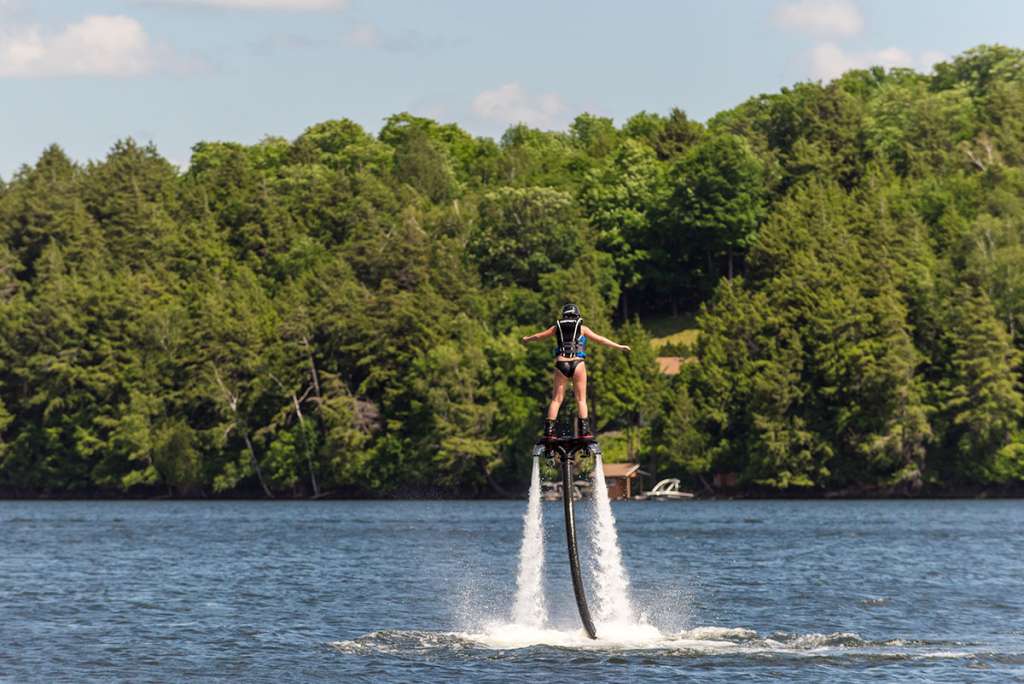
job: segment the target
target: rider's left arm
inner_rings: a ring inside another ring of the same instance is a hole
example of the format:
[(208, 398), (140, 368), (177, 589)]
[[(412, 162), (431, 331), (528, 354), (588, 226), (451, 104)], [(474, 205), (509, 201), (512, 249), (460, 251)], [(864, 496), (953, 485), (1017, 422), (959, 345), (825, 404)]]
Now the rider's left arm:
[(583, 335), (597, 343), (605, 346), (624, 351), (631, 351), (631, 348), (627, 345), (622, 345), (600, 335), (593, 331), (587, 326), (583, 326), (581, 331)]

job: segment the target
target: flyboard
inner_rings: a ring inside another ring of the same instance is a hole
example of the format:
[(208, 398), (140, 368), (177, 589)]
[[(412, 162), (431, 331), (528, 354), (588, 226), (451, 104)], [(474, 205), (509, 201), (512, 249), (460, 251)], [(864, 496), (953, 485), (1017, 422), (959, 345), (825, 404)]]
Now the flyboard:
[(578, 458), (585, 454), (600, 455), (600, 449), (595, 439), (591, 437), (560, 436), (542, 438), (536, 444), (533, 451), (534, 456), (545, 455), (554, 465), (560, 468), (562, 477), (562, 496), (565, 518), (565, 528), (572, 581), (577, 605), (584, 628), (591, 640), (597, 638), (596, 632), (589, 608), (583, 583), (578, 554), (573, 505), (573, 470)]

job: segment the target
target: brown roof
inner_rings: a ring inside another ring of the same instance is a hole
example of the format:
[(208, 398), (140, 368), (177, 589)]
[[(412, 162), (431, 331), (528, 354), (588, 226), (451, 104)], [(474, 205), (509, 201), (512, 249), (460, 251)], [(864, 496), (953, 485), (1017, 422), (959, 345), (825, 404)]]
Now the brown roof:
[(611, 463), (603, 465), (603, 471), (605, 478), (635, 477), (640, 467), (638, 463)]
[(656, 358), (661, 374), (674, 375), (679, 374), (682, 361), (682, 357), (674, 356), (664, 356)]
[(697, 363), (698, 359), (694, 356), (685, 357), (671, 356), (661, 356), (656, 358), (660, 372), (667, 375), (675, 375), (679, 373), (682, 365)]

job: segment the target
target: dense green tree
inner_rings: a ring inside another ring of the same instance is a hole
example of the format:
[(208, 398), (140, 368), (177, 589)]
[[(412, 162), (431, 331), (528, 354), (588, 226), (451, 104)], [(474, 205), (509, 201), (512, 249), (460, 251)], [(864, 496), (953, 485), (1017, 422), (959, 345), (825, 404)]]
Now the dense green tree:
[(185, 249), (172, 216), (177, 211), (176, 190), (177, 173), (174, 166), (160, 156), (154, 145), (140, 146), (129, 138), (115, 144), (104, 161), (93, 164), (83, 180), (82, 194), (86, 208), (100, 226), (109, 249), (119, 255), (122, 264), (134, 267), (154, 264), (160, 261), (171, 262), (180, 257)]
[(18, 261), (5, 244), (0, 244), (0, 369), (0, 408), (0, 473), (2, 473), (7, 450), (6, 430), (15, 417), (8, 410), (6, 403), (13, 392), (12, 378), (10, 370), (17, 359), (15, 343), (21, 334), (25, 306), (21, 283), (17, 280)]
[[(683, 474), (700, 480), (703, 474), (711, 471), (713, 464), (705, 442), (706, 434), (701, 430), (698, 406), (691, 396), (689, 387), (692, 382), (688, 372), (684, 372), (659, 395), (661, 405), (653, 414), (651, 425), (651, 437), (647, 452), (651, 472), (659, 476), (670, 473), (677, 475)], [(706, 487), (710, 486), (705, 479), (701, 484)]]
[(588, 114), (581, 114), (569, 125), (569, 133), (571, 141), (588, 157), (598, 159), (605, 157), (616, 145), (619, 134), (615, 128), (612, 119)]
[(582, 233), (576, 208), (571, 196), (561, 191), (539, 187), (529, 188), (506, 188), (486, 193), (481, 200), (479, 210), (479, 224), (467, 247), (480, 272), (486, 286), (515, 285), (532, 289), (536, 287), (539, 276), (569, 264), (583, 248)]
[(733, 277), (735, 259), (743, 255), (748, 248), (762, 218), (764, 203), (764, 174), (762, 165), (743, 139), (731, 133), (708, 135), (692, 148), (675, 166), (672, 176), (674, 190), (668, 201), (667, 215), (658, 236), (659, 262), (656, 267), (663, 273), (684, 269), (695, 271), (703, 281), (704, 288), (718, 279), (720, 260), (724, 258), (728, 277)]
[(540, 186), (570, 190), (575, 186), (575, 179), (570, 168), (576, 152), (568, 135), (560, 132), (545, 132), (530, 128), (523, 123), (508, 129), (501, 138), (500, 144), (502, 153), (499, 164), (499, 177), (504, 185), (515, 187)]
[(984, 209), (975, 219), (960, 246), (965, 273), (984, 289), (995, 306), (999, 317), (1016, 340), (1024, 330), (1024, 234), (1019, 216), (1024, 215), (1024, 176), (1016, 170), (997, 165), (983, 174), (983, 182), (991, 186)]
[(1021, 355), (1013, 346), (1004, 325), (996, 317), (994, 308), (985, 293), (968, 286), (957, 288), (948, 333), (952, 356), (949, 360), (950, 372), (944, 391), (943, 416), (948, 425), (945, 438), (950, 453), (941, 467), (952, 470), (955, 475), (979, 482), (1002, 481), (1021, 478), (1024, 474), (1020, 440), (1024, 406), (1019, 374)]
[[(428, 477), (440, 485), (462, 490), (479, 491), (489, 480), (494, 487), (493, 472), (501, 465), (504, 448), (516, 433), (498, 431), (501, 406), (495, 401), (497, 376), (488, 351), (496, 346), (478, 322), (461, 316), (455, 320), (457, 332), (453, 341), (441, 343), (416, 360), (411, 377), (415, 389), (422, 400), (416, 402), (425, 415), (424, 420), (431, 427), (424, 437), (428, 444), (426, 450), (434, 454), (433, 463), (437, 470), (436, 474)], [(515, 345), (510, 338), (498, 342), (507, 347)], [(466, 349), (474, 349), (477, 353), (465, 354)]]
[(674, 107), (652, 141), (652, 145), (661, 160), (669, 160), (681, 158), (691, 147), (701, 140), (704, 134), (704, 128), (700, 123), (690, 120), (683, 110)]
[(640, 285), (645, 263), (649, 256), (648, 247), (652, 240), (652, 226), (662, 212), (669, 193), (667, 175), (664, 166), (658, 163), (653, 150), (636, 140), (627, 139), (611, 154), (602, 166), (587, 173), (580, 191), (580, 203), (596, 233), (596, 246), (612, 256), (615, 265), (616, 277), (623, 291), (622, 314), (629, 317), (628, 292)]
[[(765, 225), (750, 261), (759, 297), (747, 302), (730, 288), (702, 322), (701, 381), (708, 414), (733, 467), (745, 463), (748, 478), (774, 487), (845, 484), (863, 480), (920, 483), (926, 444), (931, 438), (921, 378), (916, 371), (923, 358), (914, 346), (900, 277), (908, 262), (900, 262), (899, 243), (886, 234), (886, 222), (876, 215), (872, 229), (859, 233), (854, 201), (835, 186), (819, 186), (801, 192), (779, 207), (777, 216)], [(723, 417), (741, 418), (737, 432), (742, 440), (723, 430)], [(734, 382), (740, 374), (747, 379), (742, 385)], [(733, 335), (747, 342), (726, 341)]]
[(636, 319), (628, 322), (616, 332), (615, 340), (632, 348), (630, 353), (618, 353), (602, 354), (598, 365), (593, 374), (596, 386), (601, 388), (594, 393), (599, 403), (598, 427), (609, 426), (621, 427), (626, 432), (627, 452), (630, 461), (634, 461), (639, 451), (639, 430), (656, 410), (662, 382), (649, 336)]
[(884, 160), (902, 175), (927, 173), (930, 169), (948, 167), (954, 161), (950, 158), (949, 145), (972, 139), (977, 132), (977, 115), (975, 105), (965, 88), (954, 88), (937, 92), (929, 92), (927, 78), (908, 70), (899, 73), (899, 77), (890, 77), (871, 101), (864, 122), (864, 131), (867, 143), (874, 155)]
[[(383, 174), (389, 169), (394, 157), (394, 148), (377, 140), (355, 123), (347, 119), (324, 121), (306, 129), (292, 145), (288, 155), (294, 163), (299, 163), (320, 165), (336, 171), (343, 171), (354, 174), (362, 171)], [(251, 150), (249, 154), (256, 162), (257, 158)]]
[(271, 484), (290, 484), (291, 474), (278, 463), (272, 472), (264, 472), (268, 464), (256, 433), (260, 429), (261, 403), (274, 384), (271, 375), (280, 350), (277, 346), (277, 316), (270, 301), (248, 269), (241, 267), (225, 274), (225, 279), (208, 283), (209, 288), (200, 304), (197, 333), (208, 340), (198, 360), (199, 386), (197, 390), (212, 407), (219, 420), (215, 427), (223, 456), (213, 480), (214, 491), (234, 489), (244, 479), (255, 476), (265, 495), (271, 497)]
[(6, 246), (18, 258), (27, 278), (31, 279), (35, 272), (35, 263), (47, 245), (55, 243), (74, 260), (95, 259), (102, 258), (102, 240), (98, 225), (88, 213), (82, 198), (83, 173), (58, 146), (51, 146), (45, 150), (34, 167), (23, 167), (15, 177), (13, 183), (0, 199), (0, 225), (4, 226)]

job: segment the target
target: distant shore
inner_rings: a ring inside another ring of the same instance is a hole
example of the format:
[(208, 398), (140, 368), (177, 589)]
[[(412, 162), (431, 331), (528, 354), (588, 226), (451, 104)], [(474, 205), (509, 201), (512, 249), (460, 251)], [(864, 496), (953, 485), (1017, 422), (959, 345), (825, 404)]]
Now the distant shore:
[[(881, 500), (904, 499), (910, 500), (963, 499), (1024, 499), (1024, 483), (995, 486), (924, 487), (912, 492), (905, 488), (864, 486), (827, 490), (801, 491), (777, 491), (755, 488), (714, 491), (714, 493), (695, 491), (693, 501), (752, 500)], [(517, 500), (526, 497), (525, 489), (510, 496), (490, 495), (473, 497), (461, 496), (457, 493), (437, 491), (402, 491), (388, 495), (323, 493), (320, 497), (298, 496), (276, 496), (271, 500), (257, 491), (222, 495), (173, 496), (165, 494), (140, 493), (136, 496), (117, 492), (35, 493), (0, 491), (0, 501), (27, 500), (52, 501), (221, 501), (336, 501), (340, 500), (381, 501), (426, 500)]]

